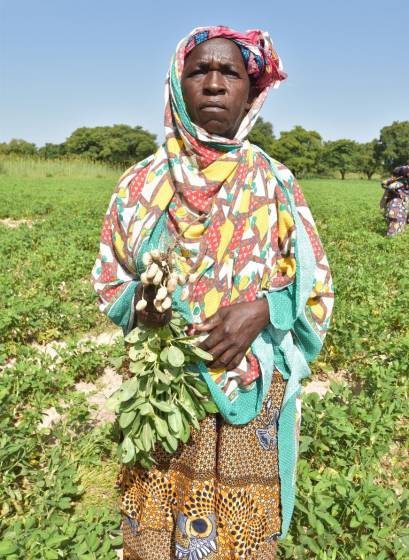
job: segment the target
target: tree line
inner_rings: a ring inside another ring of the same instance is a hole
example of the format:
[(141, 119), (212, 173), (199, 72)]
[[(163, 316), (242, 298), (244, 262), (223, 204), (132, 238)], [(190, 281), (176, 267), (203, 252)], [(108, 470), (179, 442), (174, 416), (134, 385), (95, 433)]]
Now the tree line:
[[(287, 165), (299, 177), (327, 175), (338, 171), (343, 180), (347, 173), (353, 172), (363, 174), (369, 179), (376, 173), (389, 173), (394, 167), (409, 163), (409, 121), (394, 122), (382, 128), (378, 138), (366, 143), (361, 143), (348, 139), (325, 141), (317, 131), (305, 129), (301, 126), (295, 126), (292, 130), (281, 132), (280, 137), (276, 139), (272, 123), (259, 118), (249, 136), (249, 140), (258, 145), (271, 156)], [(34, 156), (46, 159), (75, 156), (85, 157), (94, 160), (119, 165), (130, 165), (145, 158), (157, 149), (157, 136), (139, 126), (132, 127), (124, 124), (110, 126), (82, 127), (77, 129), (61, 144), (48, 143), (38, 148), (35, 144), (19, 139), (14, 139), (7, 143), (0, 143), (0, 155)]]
[(250, 141), (260, 146), (270, 155), (290, 168), (295, 175), (300, 177), (325, 175), (338, 171), (344, 180), (347, 173), (353, 172), (363, 174), (370, 180), (375, 173), (390, 173), (395, 166), (409, 164), (409, 121), (395, 122), (382, 128), (378, 138), (366, 143), (361, 143), (348, 139), (342, 139), (331, 141), (325, 141), (317, 131), (305, 129), (301, 126), (296, 126), (290, 131), (282, 132), (279, 138), (275, 138), (272, 124), (259, 118), (249, 136)]

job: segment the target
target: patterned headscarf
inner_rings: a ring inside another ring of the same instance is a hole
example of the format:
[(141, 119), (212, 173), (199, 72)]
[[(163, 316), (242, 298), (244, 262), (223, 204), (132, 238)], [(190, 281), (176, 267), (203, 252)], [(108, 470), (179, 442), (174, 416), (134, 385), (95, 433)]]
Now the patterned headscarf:
[(282, 70), (281, 60), (273, 48), (271, 39), (268, 33), (258, 30), (250, 30), (245, 33), (238, 32), (223, 26), (217, 26), (208, 28), (196, 28), (189, 34), (186, 44), (184, 39), (181, 44), (185, 44), (185, 57), (192, 51), (194, 47), (208, 40), (215, 38), (223, 38), (231, 40), (238, 45), (241, 51), (248, 74), (253, 79), (256, 86), (260, 91), (269, 86), (277, 87), (280, 81), (285, 79), (287, 76)]

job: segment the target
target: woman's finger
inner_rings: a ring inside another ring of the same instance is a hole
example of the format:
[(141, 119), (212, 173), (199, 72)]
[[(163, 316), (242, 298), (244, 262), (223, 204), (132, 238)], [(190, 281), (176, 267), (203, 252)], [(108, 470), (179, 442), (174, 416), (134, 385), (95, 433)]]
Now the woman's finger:
[[(222, 339), (219, 344), (218, 344), (207, 350), (208, 352), (212, 354), (213, 358), (213, 362), (211, 362), (211, 366), (214, 367), (214, 364), (220, 362), (220, 358), (227, 352), (231, 350), (231, 342), (230, 342), (226, 339)], [(221, 365), (217, 365), (216, 367), (225, 367), (222, 363)]]
[(238, 350), (234, 347), (230, 347), (216, 359), (211, 363), (211, 367), (216, 369), (220, 368), (224, 368), (228, 371), (234, 370), (238, 366), (242, 360), (244, 353)]
[(194, 326), (195, 330), (202, 332), (207, 332), (212, 330), (218, 326), (221, 322), (221, 318), (218, 312), (215, 313), (217, 314), (215, 314), (201, 323), (195, 324)]
[(245, 356), (245, 352), (240, 352), (236, 353), (228, 364), (226, 368), (227, 371), (230, 371), (236, 369), (240, 364)]
[(220, 327), (213, 330), (200, 345), (200, 349), (201, 348), (212, 353), (213, 351), (220, 343), (227, 342), (227, 340), (221, 327)]

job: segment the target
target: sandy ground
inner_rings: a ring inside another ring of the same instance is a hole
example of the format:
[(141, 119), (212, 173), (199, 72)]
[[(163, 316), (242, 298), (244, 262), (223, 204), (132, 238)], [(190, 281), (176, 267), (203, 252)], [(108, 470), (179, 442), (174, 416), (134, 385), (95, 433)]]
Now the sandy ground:
[(10, 218), (3, 218), (5, 219), (0, 219), (0, 224), (10, 228), (16, 228), (24, 224), (29, 226), (27, 227), (32, 227), (33, 223), (34, 223), (33, 220), (26, 219), (22, 219), (14, 220)]
[[(81, 381), (75, 384), (74, 389), (87, 395), (87, 400), (90, 405), (90, 418), (93, 425), (97, 426), (114, 420), (115, 416), (113, 412), (109, 411), (105, 408), (105, 404), (110, 395), (121, 386), (122, 378), (112, 367), (106, 367), (103, 374), (95, 383)], [(87, 335), (81, 338), (78, 343), (78, 349), (85, 343), (90, 342), (100, 345), (106, 345), (113, 344), (121, 334), (121, 330), (116, 330), (94, 335)], [(63, 342), (56, 341), (45, 345), (34, 344), (33, 347), (54, 359), (54, 364), (51, 366), (55, 369), (61, 359), (59, 356), (59, 350), (66, 348), (67, 344)], [(62, 419), (63, 414), (59, 414), (54, 406), (43, 411), (43, 419), (38, 428), (50, 428)], [(58, 403), (64, 408), (64, 402)]]

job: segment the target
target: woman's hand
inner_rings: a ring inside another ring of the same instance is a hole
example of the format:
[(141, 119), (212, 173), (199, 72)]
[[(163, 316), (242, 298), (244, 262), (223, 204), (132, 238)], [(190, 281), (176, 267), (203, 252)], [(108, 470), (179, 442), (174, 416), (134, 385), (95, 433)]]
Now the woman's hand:
[(142, 297), (142, 291), (145, 299), (148, 302), (144, 310), (135, 310), (136, 319), (135, 324), (141, 323), (151, 327), (160, 327), (166, 325), (171, 320), (172, 314), (171, 308), (163, 313), (157, 311), (153, 303), (156, 292), (156, 286), (150, 285), (145, 287), (140, 283), (136, 291), (135, 305)]
[(253, 341), (269, 322), (269, 308), (266, 298), (262, 298), (253, 302), (235, 304), (221, 308), (212, 316), (200, 324), (194, 325), (194, 332), (210, 333), (206, 339), (199, 346), (213, 355), (214, 361), (210, 364), (213, 369), (224, 368), (228, 370), (233, 370), (239, 365)]

